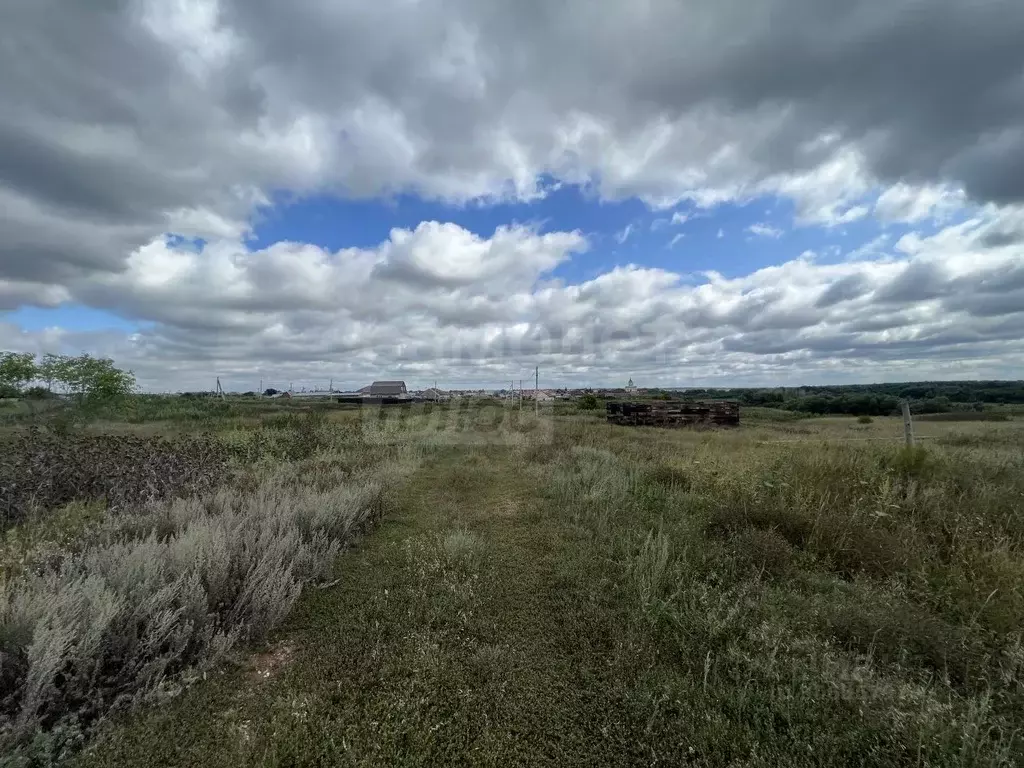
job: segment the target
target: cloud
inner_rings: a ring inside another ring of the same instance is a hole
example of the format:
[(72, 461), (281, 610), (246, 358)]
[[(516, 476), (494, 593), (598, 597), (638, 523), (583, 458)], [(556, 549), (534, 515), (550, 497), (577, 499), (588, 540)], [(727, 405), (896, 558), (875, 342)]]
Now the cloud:
[(603, 198), (639, 197), (658, 207), (689, 199), (703, 206), (767, 193), (792, 197), (802, 222), (844, 223), (868, 214), (871, 190), (902, 183), (924, 192), (884, 192), (879, 215), (920, 216), (923, 203), (900, 202), (937, 188), (960, 190), (973, 201), (1007, 204), (1024, 200), (1024, 82), (1020, 77), (1019, 41), (1024, 35), (1024, 6), (1008, 0), (971, 4), (942, 0), (924, 7), (913, 0), (848, 3), (770, 0), (753, 12), (737, 0), (715, 3), (652, 0), (638, 12), (631, 2), (610, 3), (598, 15), (582, 0), (532, 7), (481, 0), (383, 0), (372, 5), (314, 0), (294, 8), (265, 0), (206, 0), (60, 4), (44, 0), (9, 8), (0, 35), (0, 197), (7, 223), (0, 259), (4, 276), (45, 283), (122, 268), (129, 252), (165, 230), (229, 238), (244, 230), (253, 209), (279, 190), (371, 197), (406, 191), (446, 201), (532, 199), (547, 193), (541, 178), (589, 185)]
[[(598, 14), (583, 0), (523, 5), (486, 0), (384, 0), (368, 3), (213, 0), (70, 3), (11, 3), (0, 26), (0, 198), (0, 309), (78, 301), (146, 322), (139, 334), (95, 340), (138, 364), (150, 381), (203, 381), (212, 367), (246, 376), (259, 368), (316, 372), (321, 368), (446, 370), (438, 345), (450, 345), (457, 375), (485, 377), (508, 350), (534, 359), (547, 338), (581, 351), (557, 360), (582, 375), (599, 367), (690, 364), (703, 375), (816, 370), (819, 364), (884, 365), (896, 339), (921, 359), (1011, 370), (986, 360), (1014, 360), (1015, 260), (1024, 241), (1024, 84), (1020, 72), (1024, 8), (1019, 2), (766, 0), (762, 3), (659, 0), (606, 3)], [(814, 275), (802, 300), (772, 286), (713, 280), (703, 287), (640, 267), (596, 277), (585, 289), (559, 285), (548, 273), (587, 245), (580, 234), (505, 228), (482, 238), (446, 223), (395, 232), (375, 248), (327, 252), (306, 243), (279, 243), (254, 252), (244, 244), (253, 222), (274, 200), (316, 194), (375, 200), (403, 194), (454, 204), (536, 200), (561, 185), (579, 185), (597, 200), (639, 199), (660, 212), (684, 202), (703, 208), (770, 195), (791, 200), (797, 223), (837, 226), (871, 215), (893, 222), (943, 221), (955, 211), (971, 217), (932, 236), (904, 236), (885, 259), (852, 254), (840, 269), (798, 259), (771, 276)], [(847, 268), (865, 276), (866, 294), (814, 306)], [(207, 241), (199, 254), (168, 245), (168, 232)], [(596, 353), (588, 340), (606, 327), (619, 335)], [(7, 327), (11, 345), (44, 343)], [(969, 351), (951, 341), (956, 334), (984, 338)], [(721, 303), (691, 308), (703, 289)], [(889, 331), (856, 330), (883, 317)], [(467, 349), (479, 354), (477, 370), (468, 367)]]
[(962, 191), (938, 186), (915, 187), (904, 183), (899, 183), (888, 188), (879, 196), (875, 203), (875, 213), (884, 223), (915, 223), (930, 219), (942, 220), (964, 205), (964, 196)]
[(718, 231), (717, 236), (718, 239), (721, 239), (725, 237), (724, 229), (720, 228)]
[(685, 235), (682, 233), (677, 233), (671, 240), (668, 245), (668, 248), (672, 248), (679, 242), (685, 238)]
[(686, 213), (677, 211), (672, 214), (671, 221), (671, 225), (680, 225), (686, 222), (690, 219), (690, 215)]
[(1024, 209), (993, 209), (928, 236), (917, 235), (890, 256), (823, 263), (809, 255), (732, 278), (713, 272), (700, 277), (636, 265), (619, 267), (576, 285), (552, 277), (552, 270), (586, 251), (587, 240), (577, 232), (540, 232), (524, 227), (504, 227), (483, 238), (452, 224), (426, 222), (411, 230), (395, 230), (375, 247), (332, 250), (287, 242), (252, 251), (243, 242), (208, 244), (201, 251), (159, 240), (135, 251), (125, 271), (102, 281), (86, 280), (70, 289), (74, 301), (112, 308), (140, 324), (139, 331), (83, 334), (65, 328), (36, 333), (0, 324), (0, 348), (77, 352), (85, 347), (132, 367), (152, 390), (208, 388), (216, 375), (231, 388), (254, 389), (260, 378), (274, 384), (359, 383), (388, 374), (411, 381), (492, 386), (539, 364), (552, 382), (575, 383), (613, 382), (630, 374), (639, 382), (681, 385), (696, 383), (749, 384), (882, 378), (1014, 376), (1024, 362), (1024, 274), (1017, 244), (990, 244), (990, 234), (1024, 224)]
[(853, 261), (882, 256), (886, 253), (885, 249), (891, 239), (889, 235), (883, 233), (870, 241), (862, 244), (848, 253), (845, 258)]
[(633, 230), (633, 224), (631, 223), (614, 235), (616, 240), (619, 245), (623, 245), (629, 238)]
[(754, 236), (775, 239), (781, 238), (784, 233), (783, 230), (762, 222), (758, 222), (751, 225), (745, 229)]

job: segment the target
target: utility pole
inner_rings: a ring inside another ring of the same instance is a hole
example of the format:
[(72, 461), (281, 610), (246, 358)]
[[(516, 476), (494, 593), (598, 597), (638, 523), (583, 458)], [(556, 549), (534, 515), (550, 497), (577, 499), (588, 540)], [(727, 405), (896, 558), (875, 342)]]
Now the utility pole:
[(535, 369), (535, 414), (539, 415), (539, 365)]
[(225, 399), (225, 394), (220, 382), (219, 377), (217, 377), (216, 382), (216, 393), (221, 399)]
[(263, 384), (263, 379), (261, 378), (260, 380), (258, 397), (262, 399), (264, 391)]
[(519, 381), (519, 411), (522, 412), (523, 400), (523, 384), (521, 378)]

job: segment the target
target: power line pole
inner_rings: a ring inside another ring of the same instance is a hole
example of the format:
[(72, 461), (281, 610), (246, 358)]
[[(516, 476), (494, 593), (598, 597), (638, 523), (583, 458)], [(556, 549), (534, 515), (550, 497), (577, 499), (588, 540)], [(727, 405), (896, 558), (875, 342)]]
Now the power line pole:
[(539, 365), (535, 369), (535, 414), (539, 415)]
[(521, 378), (519, 381), (519, 410), (521, 413), (523, 404), (523, 384)]

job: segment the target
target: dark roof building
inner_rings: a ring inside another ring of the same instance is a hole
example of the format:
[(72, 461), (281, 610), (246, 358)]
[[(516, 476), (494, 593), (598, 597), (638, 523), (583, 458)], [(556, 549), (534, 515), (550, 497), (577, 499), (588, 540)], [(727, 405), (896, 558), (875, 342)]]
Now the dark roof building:
[(407, 394), (407, 389), (404, 381), (374, 381), (369, 387), (365, 387), (360, 390), (361, 393), (368, 394), (372, 396), (391, 396)]

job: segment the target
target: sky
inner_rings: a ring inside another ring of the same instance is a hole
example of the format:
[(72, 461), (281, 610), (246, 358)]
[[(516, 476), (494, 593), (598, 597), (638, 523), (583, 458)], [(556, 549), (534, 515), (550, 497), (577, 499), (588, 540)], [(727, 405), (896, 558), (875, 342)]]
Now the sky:
[(13, 0), (0, 13), (0, 350), (104, 355), (134, 372), (145, 391), (235, 390), (264, 387), (359, 387), (374, 379), (403, 379), (412, 387), (499, 387), (540, 370), (546, 386), (759, 386), (975, 378), (1024, 379), (1024, 40), (1024, 5), (1017, 0), (826, 0), (374, 0), (102, 0), (86, 3)]

